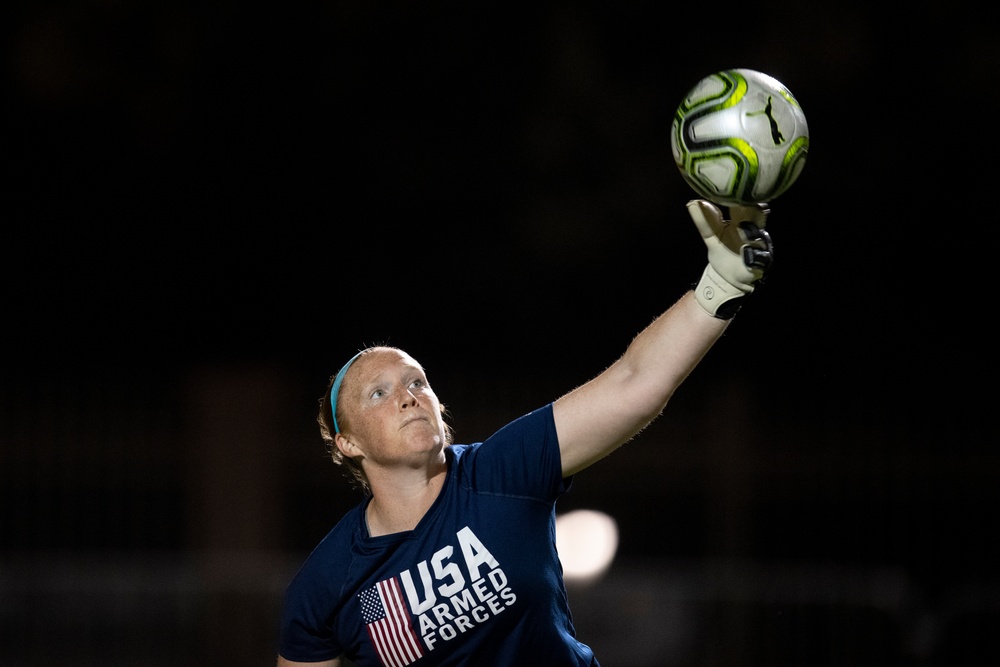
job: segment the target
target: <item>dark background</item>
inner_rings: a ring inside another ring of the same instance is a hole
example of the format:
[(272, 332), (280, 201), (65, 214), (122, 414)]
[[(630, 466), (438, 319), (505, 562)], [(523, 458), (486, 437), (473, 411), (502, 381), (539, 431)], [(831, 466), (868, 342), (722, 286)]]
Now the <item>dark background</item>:
[(658, 422), (622, 450), (578, 477), (559, 509), (594, 508), (613, 514), (621, 532), (620, 556), (604, 581), (570, 590), (580, 632), (605, 665), (984, 665), (1000, 628), (1000, 577), (995, 539), (1000, 492), (994, 408), (994, 311), (996, 50), (992, 23), (958, 2), (873, 12), (866, 3), (696, 3), (667, 9), (659, 2), (543, 3), (531, 7), (342, 2), (304, 6), (216, 2), (12, 2), (3, 23), (6, 128), (1, 283), (4, 358), (0, 379), (0, 665), (273, 665), (280, 595), (296, 566), (358, 496), (326, 457), (313, 419), (327, 379), (360, 347), (382, 341), (406, 348), (423, 363), (463, 442), (481, 440), (506, 421), (586, 381), (616, 358), (635, 334), (698, 278), (705, 249), (683, 208), (692, 195), (672, 164), (668, 134), (674, 108), (693, 83), (720, 68), (747, 67), (773, 74), (794, 92), (809, 119), (811, 153), (800, 181), (771, 205), (776, 263), (768, 278)]

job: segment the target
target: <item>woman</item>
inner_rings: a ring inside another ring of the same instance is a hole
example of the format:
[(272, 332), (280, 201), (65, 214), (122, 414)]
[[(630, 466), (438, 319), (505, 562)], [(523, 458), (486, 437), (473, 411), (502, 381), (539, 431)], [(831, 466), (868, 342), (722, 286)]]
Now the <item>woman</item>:
[(546, 405), (515, 420), (481, 443), (453, 446), (441, 405), (419, 363), (403, 350), (379, 345), (359, 352), (336, 374), (320, 402), (319, 423), (335, 461), (348, 466), (367, 497), (340, 520), (308, 558), (287, 589), (281, 628), (278, 665), (315, 664), (339, 666), (343, 657), (358, 665), (497, 665), (598, 666), (591, 649), (576, 637), (555, 545), (555, 501), (569, 489), (573, 476), (627, 442), (661, 413), (673, 393), (722, 334), (739, 305), (770, 264), (772, 247), (764, 227), (768, 209), (732, 207), (727, 221), (715, 205), (695, 199), (687, 207), (708, 248), (708, 264), (700, 282), (635, 337), (622, 356), (597, 377)]

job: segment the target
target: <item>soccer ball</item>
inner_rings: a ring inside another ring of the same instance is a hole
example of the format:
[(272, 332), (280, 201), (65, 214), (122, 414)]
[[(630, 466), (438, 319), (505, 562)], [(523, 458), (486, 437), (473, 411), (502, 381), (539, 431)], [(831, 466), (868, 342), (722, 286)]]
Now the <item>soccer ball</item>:
[(730, 69), (705, 77), (690, 90), (676, 110), (671, 133), (671, 148), (675, 162), (687, 183), (702, 197), (722, 206), (765, 204), (783, 193), (799, 178), (808, 153), (809, 135), (805, 116), (797, 101), (783, 84), (771, 76), (749, 69)]

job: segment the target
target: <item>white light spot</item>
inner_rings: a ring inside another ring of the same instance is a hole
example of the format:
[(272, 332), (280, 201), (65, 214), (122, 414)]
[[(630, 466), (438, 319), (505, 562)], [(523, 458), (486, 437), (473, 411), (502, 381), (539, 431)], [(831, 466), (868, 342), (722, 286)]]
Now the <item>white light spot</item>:
[(556, 517), (556, 544), (567, 582), (576, 582), (591, 581), (603, 575), (613, 561), (618, 545), (618, 532), (617, 525), (613, 518), (601, 512), (589, 510), (575, 510)]

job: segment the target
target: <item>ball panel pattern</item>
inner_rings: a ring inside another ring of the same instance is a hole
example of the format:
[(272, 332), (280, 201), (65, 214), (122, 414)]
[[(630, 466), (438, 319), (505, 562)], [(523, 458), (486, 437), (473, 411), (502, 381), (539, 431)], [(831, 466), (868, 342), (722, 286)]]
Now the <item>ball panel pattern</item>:
[(684, 179), (700, 196), (722, 205), (749, 205), (772, 200), (787, 190), (801, 174), (808, 153), (809, 137), (805, 115), (791, 92), (774, 78), (754, 70), (736, 69), (722, 71), (704, 78), (691, 89), (679, 105), (674, 117), (671, 135), (671, 149), (676, 163)]

